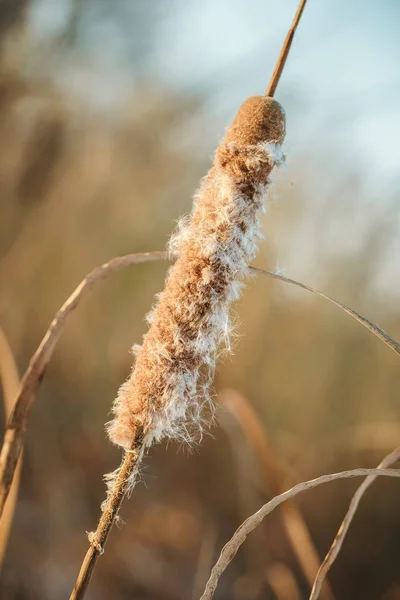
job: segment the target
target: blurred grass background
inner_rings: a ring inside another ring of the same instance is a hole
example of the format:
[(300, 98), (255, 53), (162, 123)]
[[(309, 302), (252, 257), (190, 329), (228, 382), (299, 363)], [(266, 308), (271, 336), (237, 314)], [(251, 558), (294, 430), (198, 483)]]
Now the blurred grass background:
[[(3, 0), (0, 5), (0, 318), (22, 374), (56, 310), (90, 269), (118, 254), (163, 249), (178, 217), (190, 210), (192, 193), (210, 163), (210, 156), (242, 99), (265, 88), (296, 2), (161, 0)], [(273, 270), (282, 267), (285, 274), (320, 288), (352, 307), (400, 339), (398, 244), (399, 235), (398, 120), (394, 112), (400, 89), (395, 57), (400, 43), (392, 32), (400, 7), (394, 2), (329, 1), (308, 6), (278, 96), (288, 115), (287, 163), (279, 174), (262, 223), (264, 239), (255, 265)], [(101, 475), (117, 467), (120, 452), (106, 441), (103, 428), (119, 385), (128, 375), (132, 360), (129, 349), (146, 331), (144, 317), (164, 282), (166, 263), (134, 266), (100, 284), (79, 307), (66, 328), (30, 418), (18, 506), (1, 578), (1, 599), (10, 600), (62, 599), (68, 597), (87, 544), (85, 532), (95, 527), (105, 492)], [(397, 356), (354, 321), (328, 303), (265, 277), (250, 279), (236, 310), (235, 352), (218, 367), (216, 392), (228, 387), (241, 391), (256, 411), (278, 459), (289, 464), (288, 484), (334, 470), (375, 464), (399, 442), (399, 368)], [(191, 453), (172, 444), (154, 448), (146, 461), (141, 483), (120, 511), (126, 525), (112, 533), (87, 598), (178, 600), (199, 596), (212, 560), (240, 522), (269, 497), (256, 458), (227, 411), (221, 408), (221, 423)], [(400, 600), (398, 481), (378, 481), (364, 500), (330, 579), (337, 599)], [(276, 512), (248, 540), (221, 583), (215, 598), (254, 599), (284, 597), (288, 600), (308, 597), (304, 580)], [(352, 481), (322, 487), (298, 499), (321, 558), (329, 547), (356, 483)]]

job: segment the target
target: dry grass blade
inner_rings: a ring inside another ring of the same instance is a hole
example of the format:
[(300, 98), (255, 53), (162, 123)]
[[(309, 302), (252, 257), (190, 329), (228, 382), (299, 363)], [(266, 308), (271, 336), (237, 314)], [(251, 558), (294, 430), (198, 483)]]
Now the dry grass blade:
[(393, 339), (384, 331), (376, 325), (360, 314), (343, 303), (316, 289), (306, 285), (300, 282), (275, 273), (251, 266), (251, 271), (255, 273), (263, 274), (306, 290), (323, 298), (331, 302), (335, 305), (343, 310), (355, 319), (380, 339), (400, 356), (400, 344)]
[[(259, 458), (264, 474), (263, 479), (274, 496), (280, 494), (285, 490), (284, 479), (282, 475), (282, 467), (275, 455), (274, 451), (269, 442), (265, 431), (252, 407), (245, 397), (234, 390), (223, 390), (220, 395), (221, 403), (235, 418), (244, 432), (248, 441)], [(302, 515), (294, 500), (289, 500), (281, 506), (284, 528), (295, 555), (307, 581), (312, 586), (320, 564), (320, 559)], [(323, 592), (323, 596), (326, 600), (333, 599), (333, 594), (326, 582)]]
[(293, 41), (296, 30), (306, 4), (306, 0), (301, 0), (300, 2), (293, 21), (284, 42), (282, 49), (266, 92), (266, 96), (273, 97), (280, 79)]
[(97, 527), (96, 532), (89, 534), (90, 545), (82, 563), (75, 585), (69, 600), (81, 600), (85, 595), (92, 575), (98, 559), (104, 551), (104, 547), (122, 502), (129, 486), (129, 481), (133, 471), (141, 459), (144, 450), (143, 445), (144, 434), (142, 430), (138, 430), (135, 438), (132, 443), (130, 450), (126, 451), (113, 488), (113, 494), (108, 495), (102, 514)]
[[(0, 518), (3, 512), (5, 503), (14, 474), (17, 462), (22, 446), (30, 408), (36, 397), (37, 392), (64, 326), (70, 314), (96, 282), (102, 280), (110, 274), (129, 266), (142, 263), (168, 259), (168, 252), (157, 251), (148, 253), (132, 254), (115, 258), (89, 273), (56, 314), (41, 343), (32, 358), (25, 374), (21, 382), (15, 407), (7, 425), (6, 433), (0, 456)], [(345, 305), (321, 292), (295, 280), (264, 270), (254, 267), (250, 267), (252, 272), (262, 274), (297, 286), (325, 298), (352, 316), (393, 349), (396, 353), (400, 355), (400, 345), (381, 329), (353, 310)]]
[[(323, 562), (318, 571), (309, 600), (315, 600), (319, 597), (322, 585), (328, 572), (335, 561), (340, 551), (350, 525), (357, 510), (359, 504), (363, 496), (372, 483), (376, 480), (376, 475), (369, 475), (357, 490), (352, 499), (347, 513), (340, 527), (333, 543)], [(400, 460), (400, 448), (397, 448), (384, 458), (379, 465), (377, 469), (387, 469)]]
[[(7, 339), (1, 327), (0, 330), (0, 374), (3, 392), (4, 400), (5, 418), (7, 419), (13, 408), (19, 385), (19, 376), (13, 353), (10, 347)], [(3, 563), (4, 557), (10, 533), (17, 500), (19, 487), (22, 464), (22, 452), (17, 464), (14, 477), (9, 494), (0, 523), (0, 567)]]
[(30, 361), (28, 368), (21, 382), (14, 409), (8, 420), (3, 444), (0, 456), (0, 516), (2, 515), (4, 507), (14, 475), (16, 466), (23, 444), (29, 411), (36, 397), (37, 392), (65, 323), (69, 316), (83, 298), (96, 283), (110, 274), (131, 265), (160, 260), (167, 258), (167, 252), (153, 252), (149, 253), (133, 254), (115, 258), (92, 271), (81, 283), (58, 311), (50, 325), (41, 343)]
[(262, 522), (264, 518), (284, 502), (294, 497), (304, 491), (312, 489), (326, 483), (341, 479), (359, 477), (363, 477), (372, 475), (379, 476), (400, 477), (400, 469), (373, 469), (361, 468), (321, 476), (315, 479), (299, 483), (289, 490), (275, 497), (270, 501), (262, 506), (257, 512), (244, 521), (236, 531), (232, 537), (223, 548), (217, 562), (212, 570), (204, 592), (200, 600), (212, 600), (220, 577), (233, 559), (241, 546), (244, 542), (249, 534)]
[[(0, 516), (1, 516), (14, 473), (18, 457), (22, 447), (25, 429), (30, 408), (35, 399), (40, 384), (66, 321), (70, 314), (95, 283), (109, 275), (131, 265), (160, 260), (166, 260), (168, 256), (167, 252), (157, 251), (152, 253), (132, 254), (115, 258), (92, 271), (81, 283), (56, 314), (40, 345), (32, 358), (21, 383), (15, 407), (8, 424), (5, 438), (0, 457)], [(357, 312), (326, 294), (295, 280), (264, 270), (254, 267), (250, 267), (252, 272), (262, 274), (296, 286), (323, 297), (342, 309), (362, 324), (397, 353), (400, 354), (400, 345), (382, 330)]]

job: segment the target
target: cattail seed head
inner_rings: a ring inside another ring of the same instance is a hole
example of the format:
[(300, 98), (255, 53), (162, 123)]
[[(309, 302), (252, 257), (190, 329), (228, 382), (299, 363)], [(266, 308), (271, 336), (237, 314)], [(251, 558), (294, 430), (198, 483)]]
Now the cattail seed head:
[(274, 142), (277, 144), (282, 144), (285, 134), (285, 116), (281, 106), (275, 99), (265, 96), (252, 96), (243, 102), (234, 120), (227, 130), (224, 143), (235, 143), (238, 148), (255, 145), (264, 142)]
[(129, 449), (139, 427), (144, 430), (146, 446), (165, 437), (191, 439), (190, 422), (202, 430), (204, 405), (212, 406), (210, 391), (218, 351), (224, 345), (229, 346), (229, 308), (232, 301), (238, 297), (241, 285), (240, 281), (246, 274), (249, 261), (254, 257), (260, 235), (258, 231), (258, 213), (263, 207), (262, 200), (271, 170), (281, 158), (280, 146), (285, 134), (285, 119), (283, 110), (273, 98), (254, 96), (244, 102), (216, 153), (214, 163), (195, 196), (192, 216), (181, 223), (170, 243), (171, 252), (178, 257), (167, 278), (165, 287), (148, 319), (150, 326), (142, 345), (136, 352), (136, 363), (129, 379), (120, 389), (113, 408), (115, 417), (108, 425), (109, 438), (115, 443)]

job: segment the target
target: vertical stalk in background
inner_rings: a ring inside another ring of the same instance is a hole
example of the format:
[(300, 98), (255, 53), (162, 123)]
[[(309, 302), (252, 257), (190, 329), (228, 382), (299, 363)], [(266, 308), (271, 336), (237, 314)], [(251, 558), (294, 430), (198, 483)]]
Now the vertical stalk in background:
[(295, 577), (289, 568), (283, 563), (274, 563), (266, 569), (266, 581), (273, 591), (277, 600), (301, 600), (301, 593)]
[[(19, 385), (19, 377), (17, 368), (13, 353), (2, 328), (0, 326), (0, 375), (3, 393), (5, 419), (6, 421), (13, 409)], [(23, 457), (21, 452), (17, 465), (11, 487), (0, 523), (0, 569), (3, 563), (12, 524), (18, 496)]]
[[(285, 491), (285, 482), (282, 473), (282, 462), (278, 460), (270, 443), (263, 427), (247, 399), (236, 391), (227, 389), (220, 392), (220, 399), (222, 406), (228, 410), (237, 421), (258, 458), (262, 467), (263, 481), (265, 481), (266, 492), (276, 496)], [(312, 586), (320, 564), (320, 559), (304, 519), (294, 500), (289, 500), (281, 506), (281, 511), (284, 528), (290, 544), (307, 582)], [(323, 600), (333, 600), (334, 597), (329, 585), (326, 581), (322, 591)]]
[(218, 529), (215, 523), (211, 522), (206, 527), (199, 545), (199, 550), (193, 583), (192, 596), (192, 600), (197, 600), (202, 591), (207, 580), (210, 569), (211, 568), (218, 535)]

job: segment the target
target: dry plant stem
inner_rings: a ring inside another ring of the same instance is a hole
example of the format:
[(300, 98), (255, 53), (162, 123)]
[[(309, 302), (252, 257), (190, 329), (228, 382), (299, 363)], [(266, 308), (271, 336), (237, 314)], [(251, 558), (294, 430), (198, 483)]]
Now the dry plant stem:
[[(359, 504), (363, 496), (372, 483), (376, 480), (376, 475), (369, 475), (357, 490), (352, 499), (348, 510), (329, 551), (319, 569), (315, 580), (309, 600), (315, 600), (319, 597), (322, 585), (328, 572), (335, 561), (341, 549), (348, 530), (356, 512)], [(379, 465), (377, 469), (387, 469), (400, 460), (400, 448), (397, 448), (384, 458)]]
[[(260, 460), (265, 475), (263, 479), (274, 496), (280, 494), (285, 490), (284, 479), (282, 475), (282, 466), (277, 459), (267, 437), (266, 433), (252, 407), (246, 398), (234, 390), (223, 390), (220, 395), (222, 405), (229, 410), (239, 424)], [(294, 553), (308, 583), (312, 588), (320, 563), (320, 559), (304, 519), (294, 500), (288, 500), (281, 508), (283, 525)], [(325, 600), (333, 600), (334, 596), (327, 582), (325, 582), (323, 596)]]
[[(68, 317), (78, 304), (82, 298), (96, 282), (103, 279), (113, 272), (117, 272), (123, 268), (142, 263), (168, 259), (168, 252), (156, 251), (151, 253), (133, 254), (115, 258), (92, 271), (85, 278), (56, 314), (40, 345), (31, 360), (27, 370), (21, 382), (14, 412), (7, 425), (7, 430), (0, 457), (0, 518), (3, 512), (5, 503), (14, 474), (18, 457), (22, 447), (30, 408), (35, 400), (39, 387)], [(358, 313), (344, 304), (325, 294), (298, 281), (264, 270), (254, 267), (250, 267), (250, 271), (271, 277), (306, 290), (328, 300), (349, 314), (400, 355), (400, 344), (393, 339), (385, 332)]]
[(244, 521), (236, 531), (232, 537), (223, 548), (217, 562), (212, 570), (204, 592), (200, 600), (212, 600), (220, 577), (233, 559), (241, 546), (244, 542), (249, 534), (263, 521), (263, 519), (284, 502), (294, 497), (304, 491), (312, 489), (326, 483), (341, 479), (359, 477), (363, 477), (372, 475), (379, 476), (400, 477), (400, 469), (369, 469), (359, 468), (321, 476), (315, 479), (300, 483), (289, 490), (275, 497), (270, 501), (262, 506), (257, 512)]
[(74, 588), (70, 596), (70, 600), (79, 600), (83, 598), (85, 594), (98, 559), (103, 552), (106, 541), (117, 516), (120, 507), (128, 488), (131, 475), (140, 460), (142, 454), (144, 435), (143, 430), (138, 430), (135, 438), (130, 449), (126, 452), (120, 468), (113, 489), (113, 493), (108, 495), (107, 500), (96, 530), (95, 532), (89, 535), (90, 545), (84, 559)]
[[(78, 304), (82, 298), (96, 282), (103, 279), (113, 272), (117, 272), (123, 268), (142, 263), (168, 259), (168, 253), (160, 251), (140, 254), (132, 254), (115, 258), (95, 269), (89, 274), (85, 278), (56, 314), (40, 345), (31, 360), (20, 386), (14, 412), (7, 426), (7, 432), (0, 455), (0, 517), (1, 517), (14, 473), (18, 457), (23, 443), (24, 435), (30, 408), (36, 398), (37, 392), (58, 341), (68, 317)], [(281, 275), (254, 267), (250, 267), (250, 271), (271, 277), (306, 290), (328, 300), (349, 314), (400, 355), (400, 344), (377, 326), (351, 308), (318, 290), (292, 279), (287, 278)]]
[(335, 305), (343, 310), (355, 319), (380, 339), (400, 356), (400, 344), (392, 338), (384, 331), (376, 325), (360, 314), (346, 305), (322, 292), (300, 282), (275, 273), (263, 270), (255, 267), (251, 267), (251, 271), (271, 277), (290, 284), (301, 288), (319, 296), (331, 302)]
[(296, 30), (306, 4), (306, 0), (301, 0), (291, 26), (285, 39), (282, 49), (266, 92), (266, 96), (273, 97), (280, 79), (282, 73), (291, 47)]
[(167, 252), (154, 252), (148, 253), (134, 254), (115, 258), (92, 271), (85, 278), (56, 314), (47, 331), (41, 343), (32, 358), (20, 385), (13, 412), (8, 420), (3, 444), (0, 456), (0, 517), (1, 517), (13, 478), (18, 459), (22, 448), (30, 409), (36, 397), (37, 392), (53, 353), (55, 347), (66, 321), (71, 313), (94, 284), (110, 274), (130, 265), (160, 260), (167, 258)]
[[(19, 385), (19, 377), (17, 368), (13, 354), (3, 330), (0, 327), (0, 375), (2, 384), (4, 400), (5, 419), (7, 419), (13, 408)], [(22, 452), (17, 463), (15, 474), (0, 523), (0, 568), (3, 563), (5, 553), (10, 533), (18, 495), (22, 463)]]

